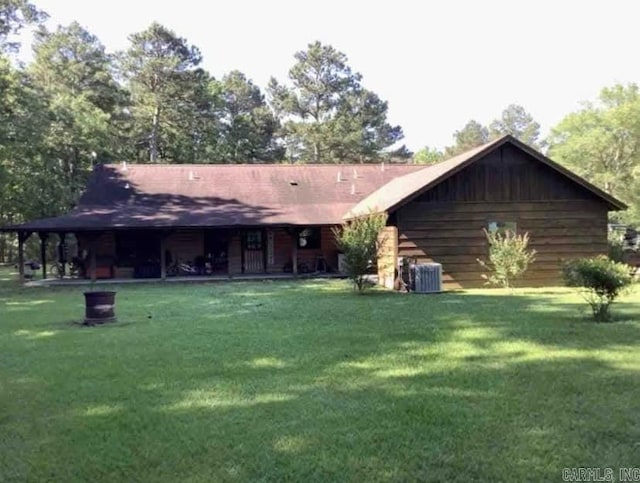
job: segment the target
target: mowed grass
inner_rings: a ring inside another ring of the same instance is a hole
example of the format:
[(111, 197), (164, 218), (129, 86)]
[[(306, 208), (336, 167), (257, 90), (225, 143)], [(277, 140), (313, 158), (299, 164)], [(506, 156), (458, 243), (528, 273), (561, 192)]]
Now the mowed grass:
[(21, 289), (7, 279), (0, 283), (0, 481), (155, 481), (561, 481), (563, 467), (636, 467), (640, 459), (640, 291), (636, 288), (615, 306), (616, 321), (607, 325), (590, 322), (581, 298), (565, 288), (514, 291), (477, 290), (428, 296), (378, 292), (356, 296), (344, 281), (307, 281), (173, 285), (125, 285), (117, 287), (117, 324), (90, 328), (79, 326), (83, 311), (82, 287)]

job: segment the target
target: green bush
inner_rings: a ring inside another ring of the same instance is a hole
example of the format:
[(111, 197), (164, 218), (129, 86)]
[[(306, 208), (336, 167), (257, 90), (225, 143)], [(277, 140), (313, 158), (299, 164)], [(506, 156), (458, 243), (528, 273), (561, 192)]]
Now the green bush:
[(345, 223), (339, 228), (334, 228), (333, 231), (338, 247), (344, 253), (347, 274), (354, 284), (354, 288), (361, 292), (367, 287), (366, 275), (372, 264), (376, 261), (380, 244), (379, 235), (386, 225), (387, 217), (386, 213), (370, 213), (369, 215), (357, 218)]
[(623, 263), (616, 262), (603, 255), (592, 258), (577, 259), (566, 263), (563, 268), (563, 274), (566, 284), (573, 287), (579, 287), (583, 289), (585, 299), (592, 309), (593, 318), (597, 321), (608, 321), (610, 317), (610, 306), (625, 288), (633, 283), (631, 272), (631, 267)]
[(487, 275), (483, 273), (482, 277), (486, 280), (487, 284), (497, 285), (508, 288), (515, 279), (523, 275), (526, 271), (529, 265), (535, 261), (535, 250), (528, 250), (529, 236), (527, 232), (522, 235), (518, 235), (508, 230), (504, 232), (491, 232), (483, 229), (489, 245), (489, 261), (485, 261), (481, 259), (477, 260), (481, 266), (491, 273)]

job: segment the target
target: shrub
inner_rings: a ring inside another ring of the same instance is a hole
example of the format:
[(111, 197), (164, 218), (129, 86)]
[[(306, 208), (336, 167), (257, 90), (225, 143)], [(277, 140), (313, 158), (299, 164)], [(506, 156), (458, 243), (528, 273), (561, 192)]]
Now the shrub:
[(354, 288), (361, 292), (367, 287), (366, 275), (372, 264), (376, 261), (380, 242), (379, 237), (380, 233), (386, 225), (387, 217), (386, 213), (370, 213), (369, 215), (357, 218), (345, 223), (339, 228), (334, 228), (333, 232), (339, 249), (344, 253), (347, 275), (354, 284)]
[(511, 286), (513, 280), (523, 275), (526, 271), (529, 265), (535, 261), (535, 250), (528, 250), (529, 236), (527, 232), (522, 235), (518, 235), (508, 230), (502, 233), (497, 231), (493, 232), (483, 229), (489, 245), (489, 262), (479, 259), (478, 260), (481, 266), (491, 273), (482, 275), (488, 285), (489, 284), (502, 286), (507, 288)]
[(607, 256), (602, 255), (592, 258), (576, 259), (565, 264), (563, 268), (563, 274), (565, 281), (568, 286), (583, 288), (585, 299), (592, 309), (593, 316), (596, 321), (606, 321), (610, 319), (610, 306), (625, 288), (633, 283), (631, 269), (628, 265), (610, 260)]

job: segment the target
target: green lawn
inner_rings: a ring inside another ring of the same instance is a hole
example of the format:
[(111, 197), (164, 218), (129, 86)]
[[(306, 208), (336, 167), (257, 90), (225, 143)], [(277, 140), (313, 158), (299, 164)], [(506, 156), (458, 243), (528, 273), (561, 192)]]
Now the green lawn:
[(353, 295), (344, 281), (320, 281), (118, 286), (117, 323), (92, 329), (77, 325), (83, 313), (82, 288), (18, 288), (4, 271), (0, 283), (0, 481), (157, 481), (473, 481), (561, 481), (563, 467), (629, 467), (640, 462), (640, 289), (626, 295), (614, 309), (617, 320), (609, 324), (593, 324), (581, 299), (565, 289), (501, 291), (477, 290), (428, 296), (376, 292), (363, 296)]

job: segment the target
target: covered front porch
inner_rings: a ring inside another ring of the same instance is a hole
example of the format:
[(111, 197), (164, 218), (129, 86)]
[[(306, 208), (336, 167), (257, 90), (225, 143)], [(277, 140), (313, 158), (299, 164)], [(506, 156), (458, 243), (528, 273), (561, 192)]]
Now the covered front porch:
[[(18, 246), (20, 279), (26, 282), (24, 244), (30, 236), (38, 236), (40, 244), (39, 281), (31, 280), (31, 284), (44, 281), (48, 283), (80, 283), (84, 280), (119, 283), (129, 280), (156, 280), (179, 281), (223, 280), (240, 277), (255, 278), (293, 277), (303, 274), (339, 274), (338, 252), (330, 226), (315, 227), (258, 227), (224, 228), (128, 229), (124, 228), (68, 232), (56, 231), (18, 232)], [(51, 260), (51, 244), (56, 243), (55, 260)], [(73, 238), (73, 250), (69, 249), (66, 242)]]
[(156, 278), (148, 278), (144, 279), (134, 278), (121, 278), (99, 279), (94, 282), (88, 279), (74, 278), (56, 278), (36, 279), (25, 282), (26, 287), (86, 286), (89, 284), (97, 286), (107, 286), (137, 284), (172, 283), (180, 284), (199, 283), (217, 283), (233, 281), (253, 281), (315, 279), (327, 279), (346, 278), (345, 274), (338, 272), (312, 272), (299, 274), (287, 273), (222, 275), (200, 276), (184, 276), (168, 277), (164, 280)]

